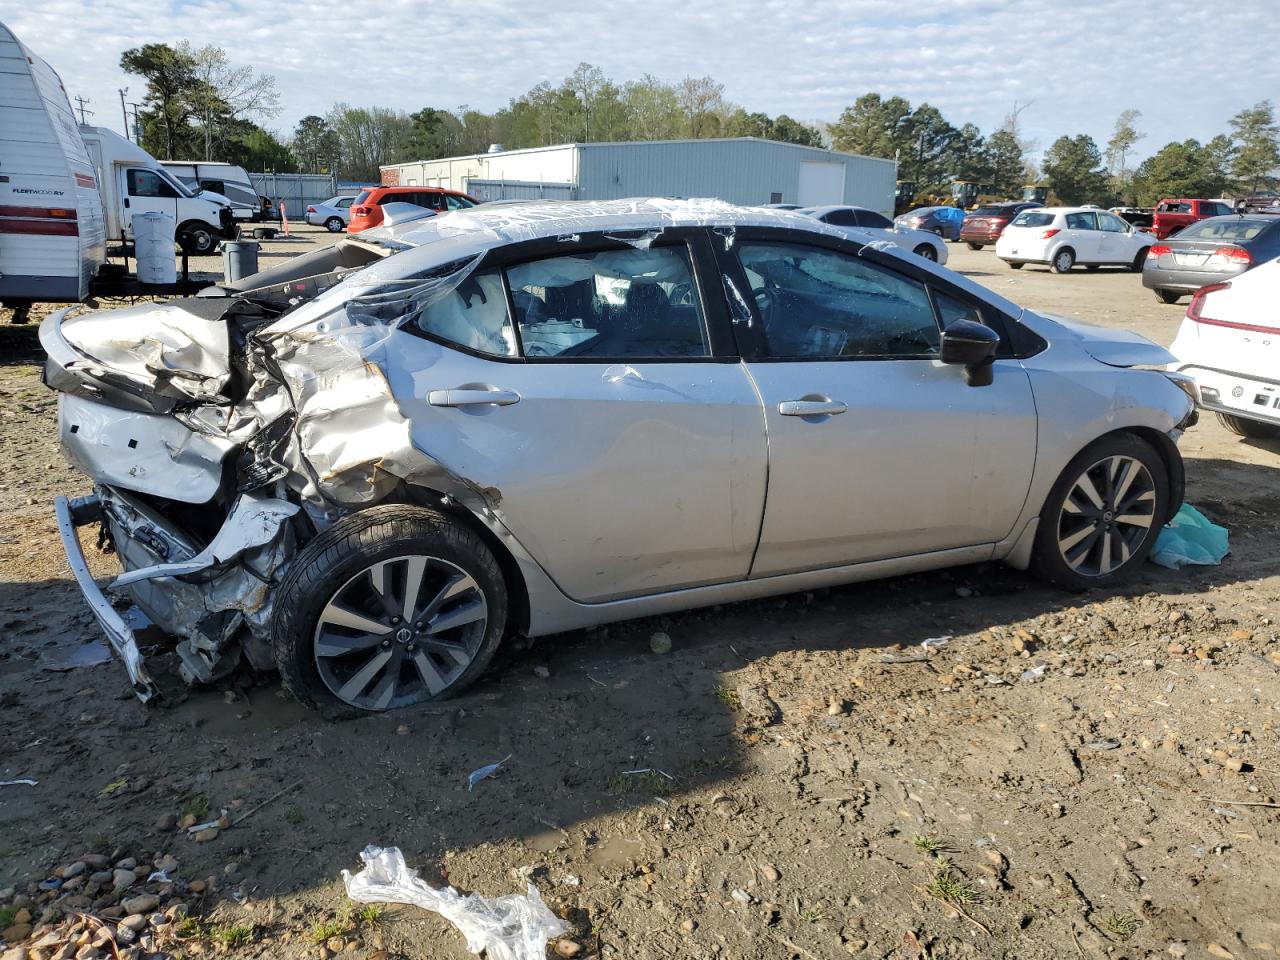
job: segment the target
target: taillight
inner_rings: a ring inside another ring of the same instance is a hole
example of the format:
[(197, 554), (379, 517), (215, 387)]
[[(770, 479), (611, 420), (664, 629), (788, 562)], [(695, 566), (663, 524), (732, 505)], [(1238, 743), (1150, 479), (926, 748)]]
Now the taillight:
[(1236, 246), (1223, 246), (1215, 249), (1214, 255), (1222, 257), (1235, 264), (1242, 264), (1247, 266), (1253, 263), (1252, 257), (1248, 251), (1243, 248)]
[(315, 213), (316, 209), (313, 205), (309, 205), (306, 210), (307, 214)]
[(1172, 249), (1170, 246), (1162, 244), (1156, 244), (1149, 247), (1148, 253), (1148, 257), (1158, 257), (1172, 253)]
[(1202, 316), (1206, 298), (1211, 293), (1230, 288), (1230, 282), (1209, 284), (1199, 289), (1194, 293), (1186, 313), (1187, 318), (1197, 322), (1221, 323)]
[(1040, 239), (1049, 239), (1057, 235), (1062, 231), (1058, 228), (1052, 228), (1044, 231), (1040, 234)]
[(370, 212), (368, 207), (362, 206), (353, 207), (352, 213), (356, 216), (367, 216)]

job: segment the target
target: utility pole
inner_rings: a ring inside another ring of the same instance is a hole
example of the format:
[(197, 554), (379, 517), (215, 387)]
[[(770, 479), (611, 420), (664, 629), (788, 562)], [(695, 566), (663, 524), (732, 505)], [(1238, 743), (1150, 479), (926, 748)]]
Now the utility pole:
[[(140, 104), (133, 102), (129, 102), (128, 106), (132, 109), (133, 133), (132, 139), (137, 143), (141, 144), (141, 131), (138, 110)], [(128, 131), (126, 128), (126, 135), (128, 135)]]
[(119, 89), (122, 111), (122, 116), (124, 124), (124, 132), (127, 138), (129, 138), (129, 127), (128, 114), (126, 106), (125, 97), (128, 91), (128, 87)]
[(86, 122), (86, 113), (92, 115), (93, 111), (87, 109), (87, 103), (92, 101), (78, 95), (74, 99), (77, 101), (80, 118), (79, 122), (83, 126)]

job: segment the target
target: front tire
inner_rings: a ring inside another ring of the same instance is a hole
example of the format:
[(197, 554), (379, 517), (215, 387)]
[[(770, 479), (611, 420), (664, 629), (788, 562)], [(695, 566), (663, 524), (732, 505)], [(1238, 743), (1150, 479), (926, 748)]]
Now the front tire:
[(1016, 270), (1020, 269), (1024, 266), (1024, 262), (1007, 262), (1010, 269)]
[(1180, 291), (1161, 289), (1157, 289), (1154, 291), (1157, 299), (1164, 304), (1176, 304), (1182, 295)]
[(332, 233), (342, 232), (345, 226), (344, 221), (339, 217), (329, 217), (325, 222), (325, 226), (328, 231)]
[(340, 520), (311, 541), (294, 560), (279, 590), (272, 631), (275, 656), (284, 685), (304, 704), (341, 715), (398, 708), (454, 696), (475, 681), (491, 663), (506, 625), (507, 601), (504, 580), (491, 550), (472, 530), (436, 511), (401, 504), (373, 507)]
[(972, 250), (980, 250), (984, 248), (984, 244), (967, 241), (967, 246)]
[(212, 253), (217, 243), (217, 237), (212, 228), (203, 223), (194, 221), (181, 225), (176, 234), (176, 239), (179, 245), (187, 254), (195, 256), (205, 256)]
[(1218, 413), (1217, 416), (1222, 425), (1235, 434), (1248, 438), (1265, 440), (1280, 439), (1280, 426), (1228, 414)]
[(935, 262), (939, 259), (936, 251), (930, 244), (921, 244), (915, 248), (914, 253), (924, 259)]
[(1050, 491), (1040, 515), (1032, 562), (1034, 570), (1044, 579), (1069, 589), (1110, 586), (1131, 573), (1147, 556), (1167, 515), (1170, 495), (1167, 467), (1152, 445), (1132, 434), (1120, 433), (1104, 437), (1089, 446), (1070, 462)]
[(1052, 272), (1060, 274), (1064, 274), (1070, 272), (1075, 263), (1075, 256), (1074, 251), (1069, 248), (1064, 248), (1055, 253), (1050, 265)]
[(1147, 259), (1149, 248), (1144, 248), (1136, 254), (1130, 265), (1130, 271), (1140, 273), (1144, 268), (1146, 258)]

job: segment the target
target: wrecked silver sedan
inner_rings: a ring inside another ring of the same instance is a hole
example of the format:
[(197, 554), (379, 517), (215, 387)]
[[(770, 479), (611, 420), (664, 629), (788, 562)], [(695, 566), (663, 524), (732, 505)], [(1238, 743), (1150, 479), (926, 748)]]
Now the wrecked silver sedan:
[(1072, 587), (1109, 584), (1141, 562), (1182, 499), (1183, 473), (1175, 440), (1194, 413), (1177, 376), (1133, 367), (1168, 363), (1168, 353), (1138, 336), (1042, 318), (895, 247), (794, 214), (699, 200), (505, 205), (371, 231), (191, 299), (103, 312), (63, 311), (42, 325), (47, 384), (60, 392), (60, 434), (66, 456), (94, 481), (94, 495), (55, 505), (72, 570), (142, 698), (155, 691), (129, 625), (89, 575), (75, 527), (98, 524), (100, 546), (116, 551), (124, 571), (108, 588), (174, 637), (186, 680), (208, 683), (245, 660), (259, 670), (275, 669), (306, 704), (379, 711), (458, 693), (484, 671), (505, 634), (541, 635), (644, 615), (995, 558)]

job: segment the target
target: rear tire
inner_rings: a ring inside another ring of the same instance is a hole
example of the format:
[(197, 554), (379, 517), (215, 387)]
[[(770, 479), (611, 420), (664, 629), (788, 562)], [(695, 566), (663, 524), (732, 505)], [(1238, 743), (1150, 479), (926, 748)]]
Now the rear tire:
[(1020, 269), (1024, 266), (1024, 262), (1007, 262), (1010, 269), (1016, 270)]
[(1075, 256), (1074, 251), (1070, 248), (1061, 248), (1054, 256), (1050, 266), (1053, 273), (1064, 274), (1070, 272), (1075, 263)]
[(275, 657), (284, 685), (300, 702), (340, 717), (454, 697), (483, 674), (497, 650), (507, 622), (507, 596), (504, 580), (492, 552), (474, 532), (437, 511), (402, 505), (375, 506), (340, 520), (306, 545), (290, 567), (280, 587), (272, 626)]
[(1267, 440), (1280, 439), (1280, 426), (1233, 415), (1218, 413), (1217, 416), (1222, 425), (1235, 434), (1246, 438)]
[(936, 251), (930, 244), (920, 244), (913, 252), (924, 259), (935, 262), (939, 259)]
[(329, 217), (325, 222), (325, 226), (328, 231), (334, 233), (341, 232), (345, 227), (344, 221), (339, 217)]
[(1167, 468), (1155, 448), (1134, 434), (1117, 432), (1092, 443), (1069, 463), (1046, 497), (1036, 534), (1032, 565), (1038, 576), (1071, 590), (1110, 586), (1132, 572), (1148, 555), (1167, 516), (1170, 495)]
[(1154, 291), (1157, 299), (1165, 304), (1176, 304), (1182, 295), (1180, 291), (1176, 291), (1164, 289), (1157, 289)]
[(984, 244), (967, 241), (967, 246), (972, 250), (980, 250), (984, 248)]

